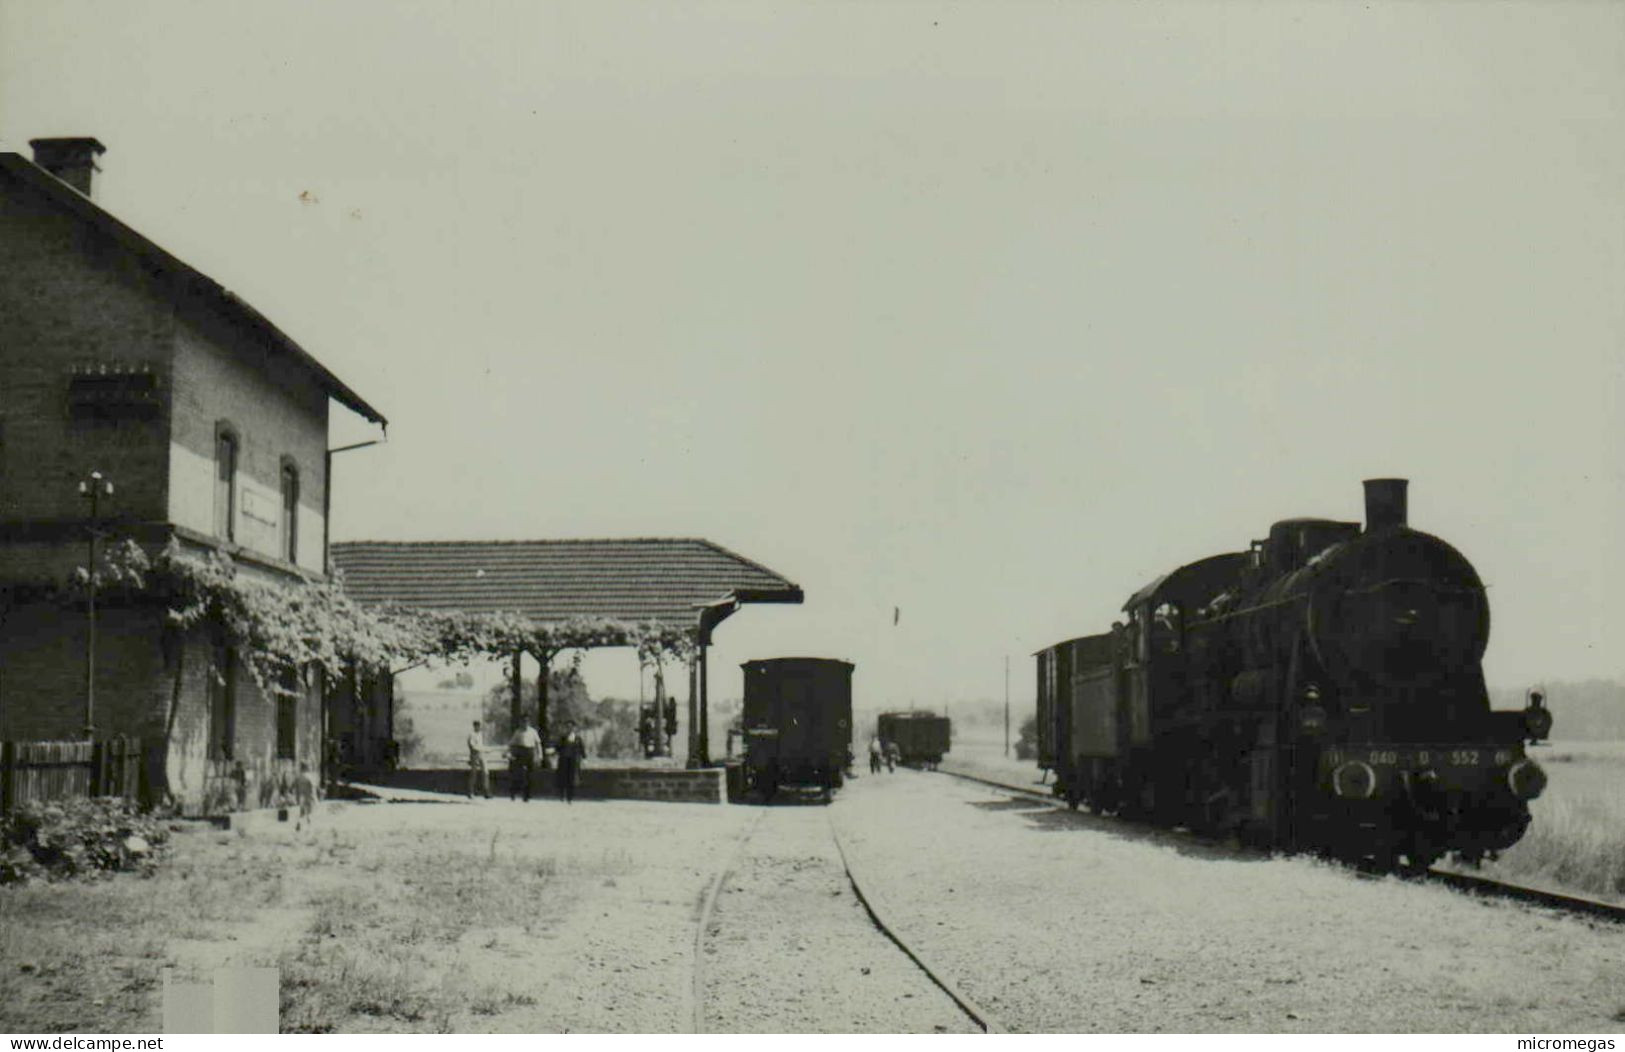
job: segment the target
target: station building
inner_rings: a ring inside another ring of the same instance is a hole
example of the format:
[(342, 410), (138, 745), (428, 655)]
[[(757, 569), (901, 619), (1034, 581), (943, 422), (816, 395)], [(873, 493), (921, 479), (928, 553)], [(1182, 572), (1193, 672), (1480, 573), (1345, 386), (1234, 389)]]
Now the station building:
[(116, 737), (140, 739), (146, 791), (194, 813), (267, 803), (300, 762), (322, 762), (324, 690), (317, 676), (302, 676), (290, 694), (269, 694), (254, 685), (219, 625), (171, 626), (164, 603), (110, 594), (91, 619), (89, 605), (61, 587), (86, 563), (91, 530), (107, 545), (127, 538), (154, 552), (173, 542), (190, 551), (228, 553), (242, 574), (287, 584), (326, 576), (330, 405), (335, 402), (382, 427), (384, 416), (248, 303), (132, 229), (96, 203), (94, 182), (105, 147), (93, 138), (33, 139), (33, 159), (0, 152), (0, 741), (40, 741)]

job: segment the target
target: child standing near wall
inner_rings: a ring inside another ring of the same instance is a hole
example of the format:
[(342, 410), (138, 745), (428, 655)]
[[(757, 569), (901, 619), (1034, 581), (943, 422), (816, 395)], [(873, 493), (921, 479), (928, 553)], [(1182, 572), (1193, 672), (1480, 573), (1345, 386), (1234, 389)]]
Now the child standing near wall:
[(314, 809), (317, 796), (317, 787), (315, 778), (311, 772), (308, 763), (301, 762), (299, 768), (299, 773), (295, 781), (294, 789), (300, 815), (295, 830), (302, 828), (313, 820)]

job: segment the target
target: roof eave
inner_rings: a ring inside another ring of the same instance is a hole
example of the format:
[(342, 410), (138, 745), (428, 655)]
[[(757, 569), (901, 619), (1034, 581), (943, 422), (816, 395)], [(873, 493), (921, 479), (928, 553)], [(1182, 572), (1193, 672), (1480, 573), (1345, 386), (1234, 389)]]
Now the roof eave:
[(328, 395), (348, 408), (387, 429), (388, 421), (382, 414), (252, 306), (205, 274), (171, 254), (88, 198), (19, 154), (0, 152), (0, 166), (24, 179), (75, 216), (101, 228), (131, 251), (148, 259), (179, 277), (197, 291), (218, 301), (225, 313), (265, 336), (275, 349), (289, 355), (315, 376)]

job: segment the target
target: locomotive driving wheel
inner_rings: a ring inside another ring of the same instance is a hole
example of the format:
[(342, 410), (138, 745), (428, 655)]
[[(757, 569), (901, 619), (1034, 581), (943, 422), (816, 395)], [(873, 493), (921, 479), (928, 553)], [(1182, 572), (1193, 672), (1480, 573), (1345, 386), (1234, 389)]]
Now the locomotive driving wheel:
[(1418, 876), (1426, 872), (1445, 852), (1423, 833), (1415, 833), (1403, 842), (1400, 852), (1396, 855), (1394, 868), (1405, 875)]

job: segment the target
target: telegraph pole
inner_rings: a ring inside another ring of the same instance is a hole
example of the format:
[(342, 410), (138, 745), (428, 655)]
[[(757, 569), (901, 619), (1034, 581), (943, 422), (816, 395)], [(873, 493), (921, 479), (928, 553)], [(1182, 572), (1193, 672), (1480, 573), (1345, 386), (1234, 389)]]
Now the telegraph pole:
[(1007, 759), (1010, 753), (1010, 711), (1009, 688), (1009, 656), (1006, 655), (1004, 661), (1004, 754)]

